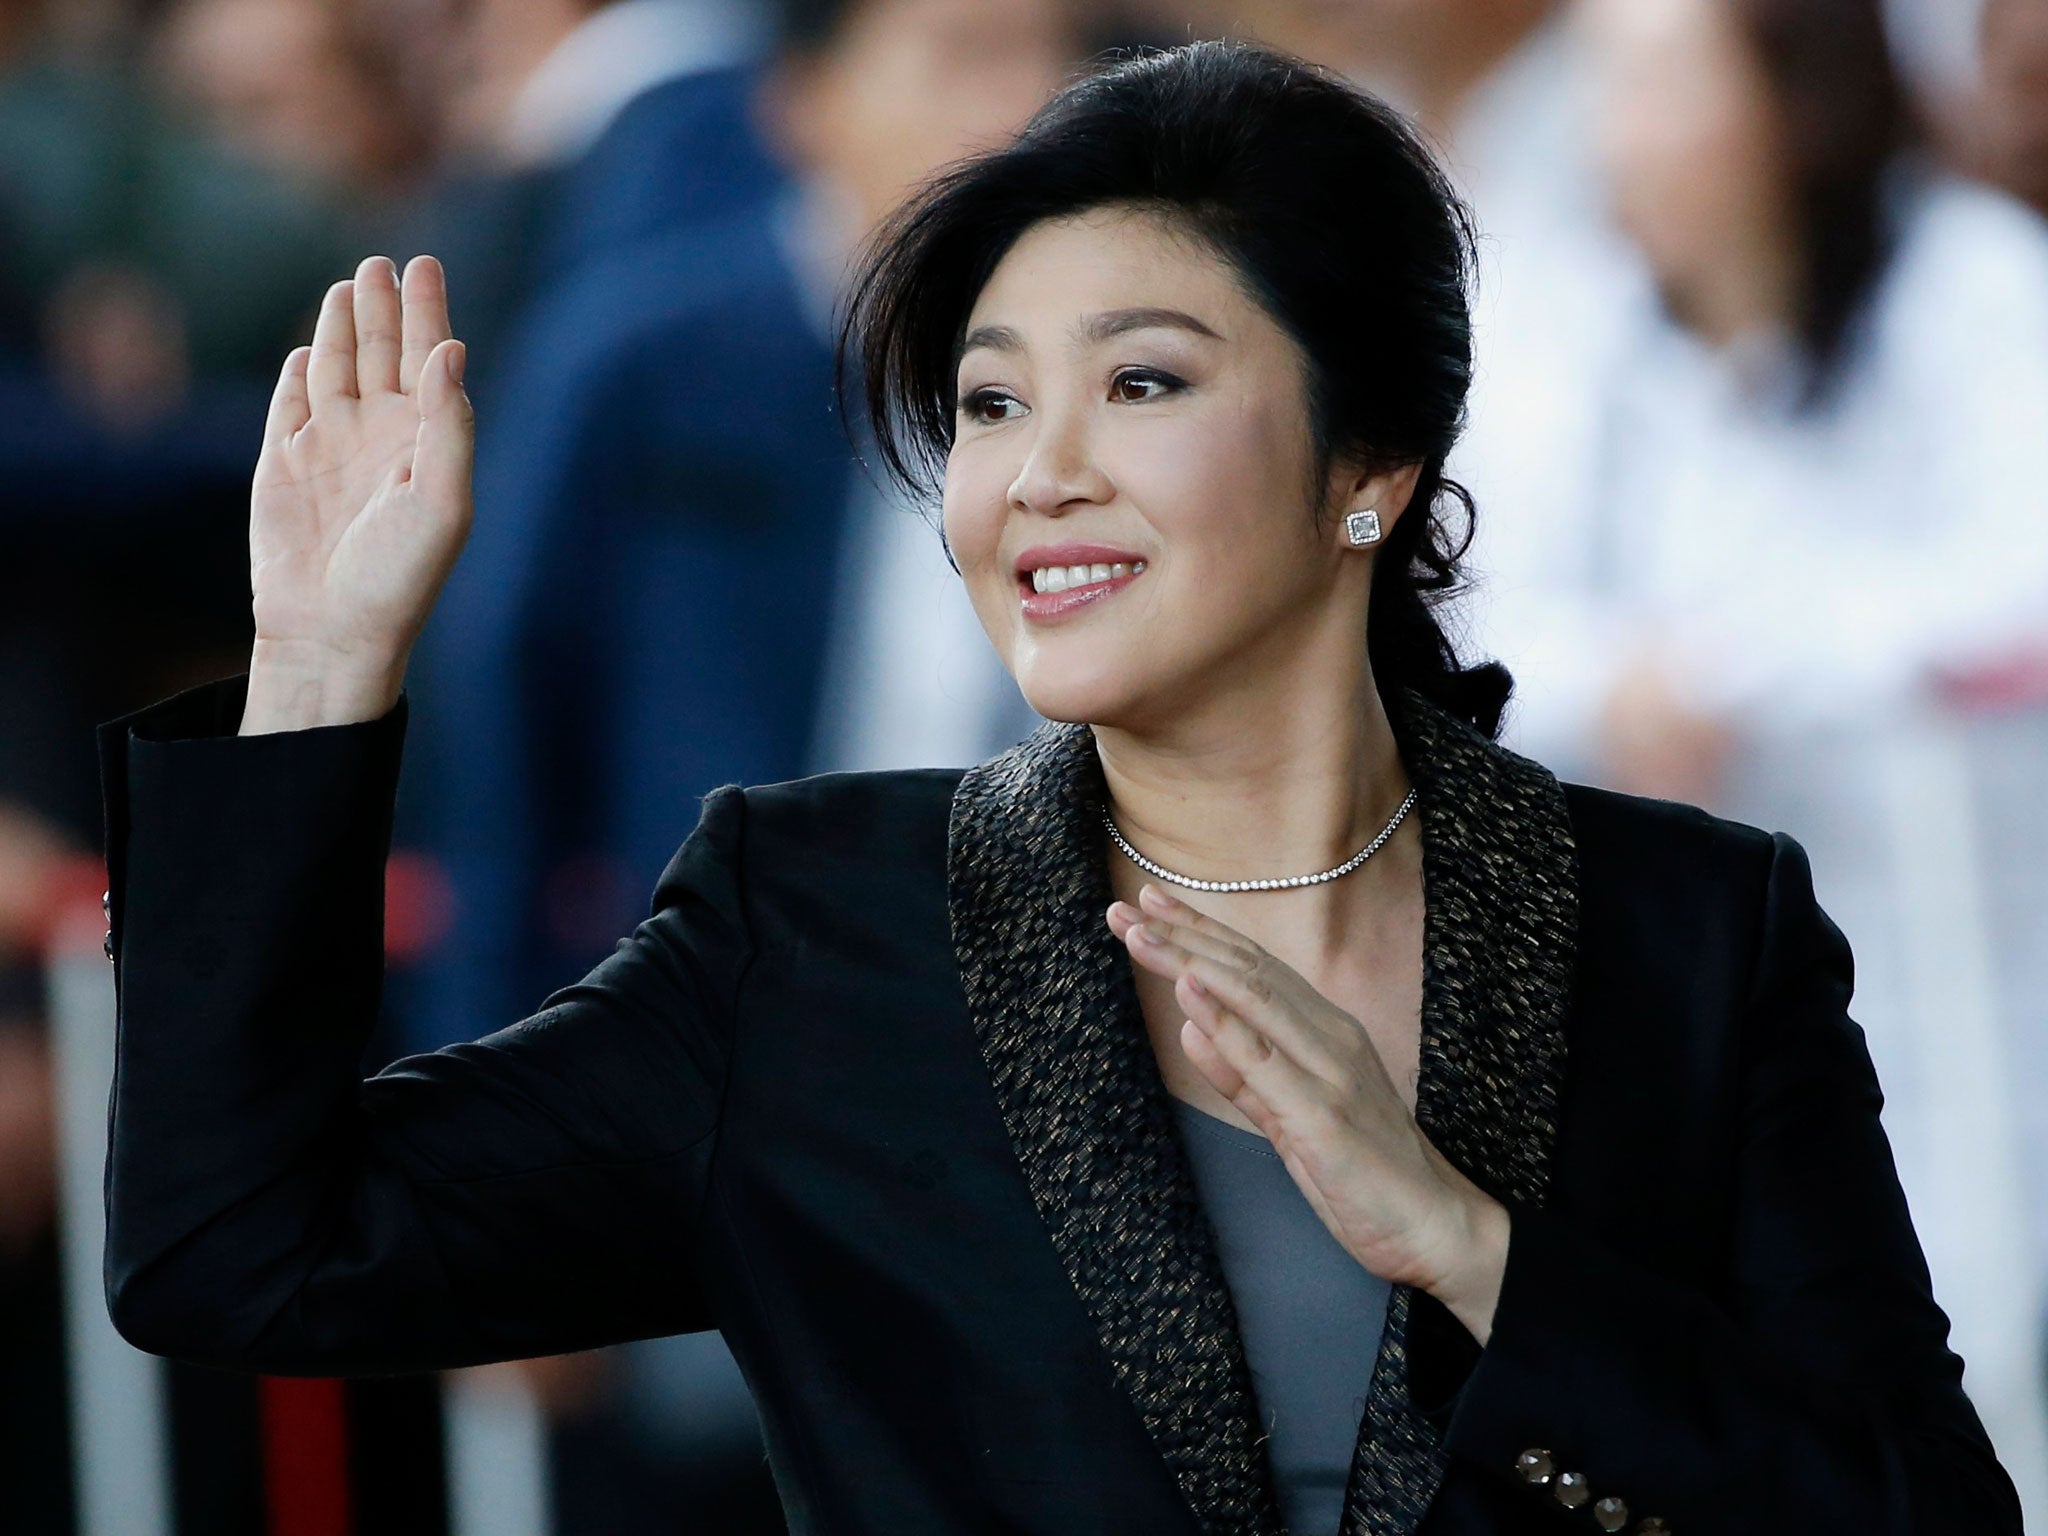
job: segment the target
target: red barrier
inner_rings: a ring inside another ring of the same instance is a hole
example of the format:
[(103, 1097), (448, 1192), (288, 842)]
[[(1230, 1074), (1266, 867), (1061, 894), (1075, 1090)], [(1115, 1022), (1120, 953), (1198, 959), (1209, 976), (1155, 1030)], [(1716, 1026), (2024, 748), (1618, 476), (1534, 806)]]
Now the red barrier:
[(259, 1412), (268, 1536), (351, 1536), (354, 1527), (350, 1483), (346, 1384), (340, 1380), (262, 1377), (259, 1383)]

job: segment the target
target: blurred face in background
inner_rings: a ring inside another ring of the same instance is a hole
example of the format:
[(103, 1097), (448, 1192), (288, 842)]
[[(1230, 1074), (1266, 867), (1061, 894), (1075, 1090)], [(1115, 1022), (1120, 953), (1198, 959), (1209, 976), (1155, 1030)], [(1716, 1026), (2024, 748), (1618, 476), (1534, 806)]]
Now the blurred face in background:
[(1217, 18), (1230, 31), (1258, 39), (1326, 65), (1393, 99), (1405, 110), (1422, 116), (1435, 130), (1451, 130), (1467, 92), (1557, 9), (1560, 0), (1251, 0), (1216, 5)]
[(157, 63), (167, 89), (227, 143), (256, 160), (288, 172), (344, 186), (373, 185), (418, 160), (414, 127), (394, 91), (387, 60), (376, 53), (370, 36), (350, 28), (344, 7), (315, 0), (184, 0), (167, 14), (158, 40)]
[(1982, 21), (1982, 86), (1979, 99), (1972, 104), (1981, 158), (1987, 175), (2048, 213), (2048, 0), (1986, 0)]
[(854, 6), (837, 33), (818, 50), (783, 60), (763, 102), (770, 131), (800, 168), (835, 183), (865, 228), (892, 209), (916, 182), (947, 161), (1005, 140), (1049, 97), (1073, 62), (1077, 44), (1064, 5), (1049, 0), (870, 0)]
[(1585, 0), (1581, 18), (1595, 56), (1599, 147), (1614, 215), (1642, 251), (1668, 291), (1684, 294), (1708, 286), (1732, 263), (1766, 266), (1792, 226), (1791, 187), (1779, 113), (1761, 66), (1727, 0)]

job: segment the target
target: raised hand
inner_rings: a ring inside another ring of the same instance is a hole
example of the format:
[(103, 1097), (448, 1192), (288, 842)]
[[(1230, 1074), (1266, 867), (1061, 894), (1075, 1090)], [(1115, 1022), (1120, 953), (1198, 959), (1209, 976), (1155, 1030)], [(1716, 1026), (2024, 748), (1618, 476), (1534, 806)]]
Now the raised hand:
[(250, 542), (255, 641), (242, 734), (375, 719), (397, 701), (410, 651), (467, 537), (472, 517), (473, 414), (461, 384), (465, 350), (450, 334), (445, 276), (434, 257), (415, 257), (401, 279), (393, 261), (377, 255), (326, 292), (311, 344), (288, 355), (273, 397), (252, 487)]
[(1362, 1024), (1316, 991), (1300, 974), (1240, 932), (1147, 882), (1137, 907), (1116, 901), (1105, 916), (1138, 965), (1175, 981), (1175, 997), (1188, 1016), (1181, 1029), (1181, 1047), (1210, 1083), (1265, 1135), (1318, 1216), (1349, 1253), (1374, 1274), (1436, 1294), (1483, 1345), (1489, 1336), (1505, 1265), (1510, 1215), (1435, 1149), (1403, 1101)]

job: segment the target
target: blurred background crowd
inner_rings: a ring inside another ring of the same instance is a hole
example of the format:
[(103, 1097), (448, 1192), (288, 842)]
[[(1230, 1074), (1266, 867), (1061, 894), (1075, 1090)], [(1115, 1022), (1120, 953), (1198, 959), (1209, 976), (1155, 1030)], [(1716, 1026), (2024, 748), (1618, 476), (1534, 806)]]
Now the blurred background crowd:
[[(1479, 383), (1452, 469), (1479, 505), (1461, 637), (1517, 674), (1507, 741), (1569, 777), (1688, 801), (1799, 837), (1859, 963), (1856, 1009), (1886, 1089), (1885, 1121), (1972, 1394), (2037, 1523), (2048, 1513), (2048, 151), (2048, 0), (242, 0), (0, 0), (0, 1530), (98, 1536), (80, 1494), (79, 1320), (64, 1285), (59, 1048), (68, 911), (99, 902), (100, 810), (92, 725), (248, 662), (247, 485), (270, 383), (329, 285), (370, 252), (442, 258), (480, 422), (475, 532), (418, 651), (390, 904), (386, 1014), (366, 1066), (508, 1024), (596, 963), (633, 924), (708, 788), (832, 769), (971, 763), (1036, 722), (988, 649), (928, 522), (860, 468), (830, 393), (834, 306), (850, 252), (923, 174), (1008, 132), (1100, 49), (1223, 34), (1260, 38), (1336, 68), (1412, 112), (1442, 149), (1482, 226)], [(303, 1507), (305, 1400), (183, 1367), (160, 1384), (170, 1524), (183, 1533), (396, 1531), (779, 1532), (746, 1386), (714, 1333), (502, 1368), (477, 1376), (536, 1428), (503, 1482), (531, 1507), (489, 1518), (443, 1423), (476, 1382), (365, 1383), (341, 1404), (348, 1498)]]

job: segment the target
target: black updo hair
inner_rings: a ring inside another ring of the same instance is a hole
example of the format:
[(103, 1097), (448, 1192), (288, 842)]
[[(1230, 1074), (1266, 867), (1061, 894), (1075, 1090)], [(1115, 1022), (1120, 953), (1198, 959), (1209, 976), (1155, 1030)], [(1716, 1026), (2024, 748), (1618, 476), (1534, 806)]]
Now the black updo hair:
[[(955, 426), (957, 368), (968, 315), (984, 284), (1014, 241), (1035, 223), (1111, 205), (1161, 212), (1216, 253), (1305, 352), (1316, 500), (1339, 453), (1384, 466), (1422, 465), (1409, 506), (1378, 548), (1368, 619), (1368, 654), (1381, 692), (1408, 685), (1495, 738), (1513, 680), (1499, 662), (1463, 667), (1434, 610), (1463, 586), (1460, 563), (1473, 538), (1472, 497), (1443, 468), (1463, 425), (1473, 366), (1468, 290), (1476, 236), (1471, 214), (1416, 133), (1396, 111), (1331, 72), (1276, 50), (1238, 41), (1203, 41), (1107, 59), (1057, 93), (1006, 146), (954, 163), (925, 182), (870, 238), (857, 261), (840, 329), (835, 384), (843, 406), (852, 356), (864, 383), (866, 418), (885, 472), (927, 505), (937, 498)], [(1443, 512), (1462, 513), (1457, 533)]]

